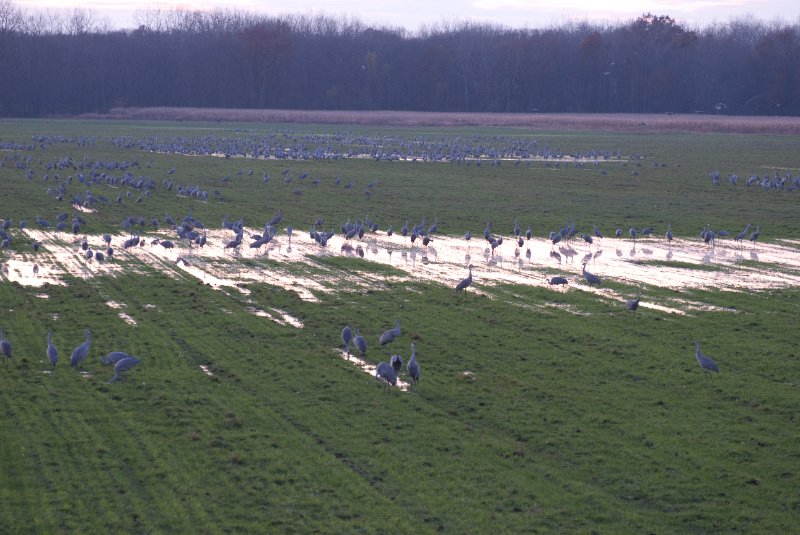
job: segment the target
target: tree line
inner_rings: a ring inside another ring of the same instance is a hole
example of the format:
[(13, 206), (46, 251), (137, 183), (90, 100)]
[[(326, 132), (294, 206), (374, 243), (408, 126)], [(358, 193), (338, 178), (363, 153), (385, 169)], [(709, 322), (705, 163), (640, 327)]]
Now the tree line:
[(90, 11), (78, 9), (63, 17), (24, 11), (8, 0), (0, 0), (0, 116), (41, 116), (104, 112), (114, 107), (184, 106), (192, 107), (481, 112), (720, 113), (752, 115), (799, 115), (800, 105), (800, 24), (743, 19), (714, 24), (700, 29), (687, 28), (668, 16), (647, 14), (625, 23), (598, 25), (585, 21), (539, 29), (520, 29), (470, 22), (444, 22), (412, 32), (399, 28), (369, 26), (355, 18), (336, 18), (324, 15), (271, 17), (232, 11), (199, 12), (151, 10), (140, 13), (136, 30), (111, 30)]

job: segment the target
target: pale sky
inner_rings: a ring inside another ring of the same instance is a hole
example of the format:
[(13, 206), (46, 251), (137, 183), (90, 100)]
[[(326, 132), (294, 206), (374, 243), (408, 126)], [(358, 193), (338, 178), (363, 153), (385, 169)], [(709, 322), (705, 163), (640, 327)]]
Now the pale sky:
[(109, 23), (112, 28), (133, 28), (137, 24), (136, 12), (148, 8), (203, 10), (228, 9), (272, 16), (291, 14), (312, 15), (323, 14), (334, 17), (356, 17), (365, 23), (405, 28), (411, 31), (444, 22), (462, 22), (467, 21), (497, 24), (514, 28), (538, 28), (561, 24), (572, 20), (605, 23), (623, 22), (648, 12), (658, 15), (668, 15), (688, 27), (705, 27), (714, 22), (725, 22), (732, 19), (753, 18), (766, 22), (777, 20), (792, 24), (800, 23), (800, 2), (796, 0), (534, 0), (340, 0), (336, 2), (326, 2), (319, 0), (294, 0), (290, 2), (269, 0), (235, 0), (193, 1), (169, 3), (129, 0), (11, 0), (25, 10), (41, 8), (70, 11), (76, 7), (89, 9)]

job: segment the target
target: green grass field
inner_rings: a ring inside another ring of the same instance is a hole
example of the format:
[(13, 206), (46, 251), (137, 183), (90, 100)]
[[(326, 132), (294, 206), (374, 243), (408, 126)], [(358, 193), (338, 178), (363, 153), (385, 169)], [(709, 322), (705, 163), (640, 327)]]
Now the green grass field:
[[(396, 269), (356, 258), (316, 257), (297, 267), (325, 279), (327, 288), (308, 300), (277, 284), (251, 283), (217, 289), (197, 279), (136, 263), (120, 251), (118, 261), (132, 270), (115, 276), (68, 276), (65, 285), (25, 286), (2, 279), (0, 327), (13, 344), (13, 358), (0, 363), (0, 531), (11, 533), (355, 533), (624, 533), (793, 532), (800, 514), (798, 296), (796, 286), (756, 292), (646, 287), (647, 298), (698, 301), (714, 309), (679, 315), (642, 308), (634, 317), (622, 305), (573, 285), (565, 292), (525, 285), (477, 285), (483, 293), (455, 296), (452, 287), (425, 280), (395, 282)], [(744, 187), (747, 176), (799, 171), (796, 136), (536, 132), (507, 128), (390, 128), (256, 124), (0, 120), (0, 217), (13, 219), (12, 239), (0, 262), (33, 255), (30, 243), (16, 227), (16, 221), (73, 212), (68, 199), (88, 189), (111, 199), (87, 215), (86, 234), (121, 233), (120, 222), (129, 216), (182, 218), (189, 210), (209, 227), (240, 218), (256, 230), (279, 209), (304, 241), (313, 219), (325, 217), (326, 228), (368, 216), (385, 226), (438, 218), (440, 232), (457, 237), (469, 229), (479, 238), (488, 219), (497, 233), (510, 234), (514, 218), (541, 237), (573, 220), (583, 229), (653, 225), (662, 236), (669, 223), (677, 236), (696, 238), (704, 224), (736, 232), (748, 223), (761, 225), (761, 242), (800, 238), (797, 192)], [(310, 146), (325, 137), (341, 151), (381, 142), (386, 152), (407, 147), (483, 145), (499, 147), (532, 142), (563, 151), (620, 151), (622, 158), (578, 168), (561, 162), (408, 162), (359, 159), (275, 161), (151, 152), (118, 146), (122, 136), (132, 140), (259, 139)], [(407, 360), (411, 340), (416, 343), (423, 378), (410, 392), (384, 388), (335, 353), (343, 325), (359, 326), (371, 345), (366, 358), (375, 363), (398, 351)], [(74, 162), (140, 162), (131, 174), (153, 178), (157, 187), (137, 204), (138, 190), (79, 184), (78, 170), (47, 168), (67, 156)], [(124, 382), (108, 383), (114, 370), (100, 365), (99, 356), (121, 349), (142, 359)], [(87, 326), (92, 330), (92, 349), (82, 376), (67, 362)], [(182, 197), (161, 188), (163, 179), (208, 190), (209, 202)], [(303, 323), (302, 329), (252, 314), (253, 307), (283, 310)], [(720, 367), (721, 374), (707, 377), (694, 360), (694, 339)], [(378, 347), (377, 337), (400, 317), (404, 332), (389, 349)], [(62, 357), (51, 374), (45, 354), (48, 329)], [(373, 287), (348, 287), (352, 277), (386, 277)], [(63, 202), (46, 192), (72, 174)], [(635, 294), (629, 282), (609, 280), (608, 286)], [(125, 322), (108, 302), (120, 303), (135, 325)], [(718, 168), (723, 186), (714, 189), (707, 174)], [(310, 178), (284, 184), (283, 170)], [(267, 271), (275, 260), (245, 261)], [(352, 189), (334, 186), (335, 177), (355, 183)], [(732, 172), (743, 177), (735, 188), (726, 182)]]

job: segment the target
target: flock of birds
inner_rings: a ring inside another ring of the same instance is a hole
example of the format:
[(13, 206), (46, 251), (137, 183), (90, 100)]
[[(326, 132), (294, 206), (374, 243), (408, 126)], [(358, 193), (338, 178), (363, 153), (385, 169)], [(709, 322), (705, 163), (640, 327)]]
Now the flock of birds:
[[(138, 358), (121, 351), (114, 351), (100, 359), (101, 365), (114, 365), (114, 374), (109, 383), (119, 380), (125, 381), (125, 373), (140, 363)], [(88, 328), (84, 330), (85, 341), (73, 350), (70, 357), (70, 366), (76, 369), (81, 369), (89, 354), (91, 346), (91, 332)], [(59, 360), (59, 352), (52, 340), (54, 332), (48, 331), (47, 338), (46, 356), (52, 368), (55, 368)], [(13, 347), (10, 341), (6, 339), (4, 331), (0, 329), (0, 355), (4, 357), (4, 363), (13, 357)]]
[[(517, 139), (498, 140), (502, 146), (492, 148), (479, 143), (474, 147), (427, 139), (386, 140), (344, 139), (333, 142), (330, 136), (306, 136), (285, 133), (245, 140), (200, 138), (142, 139), (119, 137), (112, 140), (113, 145), (123, 149), (188, 154), (208, 154), (294, 160), (336, 159), (364, 155), (353, 153), (337, 153), (333, 147), (362, 146), (371, 158), (460, 162), (487, 159), (499, 166), (502, 160), (525, 161), (533, 158), (556, 162), (572, 160), (575, 165), (623, 159), (621, 152), (596, 151), (568, 154), (533, 141), (521, 145)], [(37, 177), (49, 185), (47, 194), (59, 200), (69, 199), (74, 208), (95, 208), (112, 200), (94, 191), (101, 186), (129, 189), (115, 198), (118, 204), (130, 199), (140, 203), (152, 196), (159, 184), (150, 177), (134, 175), (134, 171), (148, 166), (135, 161), (94, 161), (86, 157), (78, 161), (68, 156), (48, 162), (13, 153), (0, 160), (0, 166), (15, 165), (29, 181)], [(176, 239), (158, 239), (150, 242), (171, 250), (180, 239), (202, 247), (207, 241), (206, 226), (193, 216), (190, 209), (187, 216), (177, 222), (166, 212), (162, 221), (176, 232)], [(163, 222), (157, 217), (128, 216), (120, 225), (130, 234), (121, 246), (125, 249), (146, 244), (139, 234), (148, 224), (157, 230)], [(71, 218), (64, 211), (56, 215), (55, 224), (37, 214), (34, 220), (39, 229), (83, 233), (87, 222), (76, 211)], [(579, 232), (574, 222), (548, 234), (553, 246), (577, 236), (588, 244), (605, 236), (594, 224), (590, 232)], [(88, 146), (96, 144), (95, 138), (73, 138), (38, 136), (31, 143), (9, 148), (19, 151), (30, 151), (67, 143)], [(429, 226), (424, 219), (410, 228), (407, 220), (397, 232), (414, 244), (417, 239), (427, 247), (438, 228), (438, 220)], [(205, 201), (209, 200), (209, 193), (198, 186), (175, 184), (172, 179), (175, 169), (171, 169), (160, 183), (164, 191)], [(343, 223), (340, 230), (346, 241), (379, 230), (379, 224), (368, 217)], [(261, 234), (251, 234), (249, 248), (260, 249), (274, 239), (283, 216), (279, 209), (266, 223)], [(796, 189), (799, 178), (776, 175), (772, 177), (750, 177), (746, 184), (772, 189)], [(123, 378), (126, 371), (140, 362), (137, 358), (120, 352), (111, 352), (102, 363), (115, 365), (115, 380)], [(237, 250), (245, 241), (244, 222), (225, 219), (222, 226), (235, 234), (224, 245), (225, 250)], [(402, 365), (402, 357), (394, 355), (390, 363), (379, 363), (377, 376), (388, 384), (395, 384)], [(115, 258), (110, 235), (104, 234), (105, 251), (92, 251), (85, 237), (80, 243), (84, 256), (102, 262)], [(310, 226), (309, 237), (324, 248), (335, 233), (334, 229), (324, 230), (324, 220), (318, 217)], [(710, 246), (731, 234), (724, 229), (714, 230), (708, 224), (700, 233), (701, 239)], [(533, 236), (531, 225), (523, 232), (515, 219), (512, 238), (519, 249)], [(86, 330), (86, 341), (73, 352), (70, 365), (78, 367), (89, 352), (90, 332)], [(366, 342), (358, 331), (345, 341), (347, 326), (341, 334), (349, 356), (351, 340), (362, 354), (366, 354)], [(0, 229), (0, 250), (12, 245), (11, 219), (6, 217)], [(751, 232), (749, 224), (733, 238), (738, 243), (748, 239), (755, 245), (760, 235), (760, 226)], [(487, 222), (484, 234), (493, 254), (503, 242), (503, 235), (492, 235), (491, 224)], [(414, 343), (406, 370), (413, 383), (420, 378)], [(632, 241), (655, 234), (652, 227), (631, 228), (627, 232)], [(473, 267), (470, 263), (467, 276), (456, 284), (455, 293), (466, 292), (473, 282)], [(310, 176), (307, 172), (292, 176), (287, 168), (282, 173), (284, 183), (305, 183)], [(589, 285), (602, 286), (600, 277), (588, 271), (584, 261), (581, 275)], [(696, 357), (705, 371), (718, 371), (715, 364), (700, 353), (698, 342)], [(54, 367), (59, 355), (48, 333), (47, 356)], [(641, 297), (640, 291), (636, 297), (625, 301), (626, 309), (636, 313)], [(383, 346), (399, 334), (399, 319), (397, 327), (386, 332), (380, 341)], [(11, 344), (3, 335), (0, 344), (3, 356), (12, 357)], [(563, 275), (546, 278), (550, 285), (565, 285), (570, 282)], [(335, 184), (352, 190), (355, 184), (336, 177)], [(720, 173), (714, 170), (711, 175), (713, 185), (719, 185)], [(370, 182), (364, 190), (365, 195), (371, 197), (375, 184)], [(669, 226), (664, 236), (671, 245), (674, 234)], [(240, 169), (235, 175), (253, 175), (253, 170)], [(626, 231), (617, 227), (614, 236), (621, 239)], [(20, 231), (28, 226), (28, 220), (18, 221)], [(42, 245), (34, 239), (32, 245), (35, 253)], [(394, 152), (383, 152), (386, 146), (398, 146)], [(229, 174), (220, 180), (226, 186), (232, 178)], [(730, 183), (735, 186), (738, 176), (730, 175)], [(285, 227), (291, 241), (293, 227)], [(385, 232), (390, 236), (395, 232), (390, 225)], [(43, 175), (37, 174), (36, 163), (42, 167)], [(221, 199), (219, 191), (213, 191), (211, 196)], [(263, 182), (268, 183), (271, 177), (265, 172)], [(309, 179), (312, 185), (319, 185), (319, 179)], [(468, 231), (463, 237), (470, 241), (472, 233)], [(70, 185), (79, 189), (70, 193)]]
[[(178, 239), (187, 239), (189, 244), (205, 245), (207, 238), (205, 225), (193, 216), (190, 208), (187, 215), (177, 223), (167, 212), (163, 218), (175, 231)], [(587, 244), (604, 237), (596, 225), (592, 225), (592, 234), (579, 232), (573, 222), (555, 231), (550, 232), (549, 237), (553, 245), (570, 240), (577, 235)], [(429, 226), (424, 216), (420, 223), (410, 228), (407, 220), (398, 233), (404, 237), (408, 236), (412, 245), (418, 237), (426, 247), (438, 229), (438, 220)], [(346, 240), (362, 238), (366, 232), (377, 232), (380, 226), (368, 216), (358, 221), (342, 223), (341, 230)], [(275, 215), (267, 221), (262, 234), (251, 234), (250, 248), (259, 248), (269, 243), (277, 235), (277, 227), (284, 217), (279, 208)], [(139, 359), (121, 352), (113, 352), (102, 360), (103, 364), (115, 364), (114, 381), (124, 377), (123, 373), (139, 363)], [(394, 386), (403, 363), (401, 355), (393, 355), (390, 362), (378, 363), (376, 377)], [(224, 250), (237, 248), (244, 242), (244, 220), (230, 221), (226, 218), (221, 225), (234, 233), (233, 239), (225, 241)], [(136, 225), (145, 226), (144, 218), (128, 217), (121, 225), (132, 234), (124, 242), (123, 249), (145, 244), (138, 234), (131, 231)], [(351, 341), (362, 355), (366, 354), (366, 341), (356, 328), (354, 335), (347, 325), (342, 332), (342, 339), (349, 356)], [(110, 234), (104, 234), (103, 239), (107, 244), (106, 254), (89, 249), (86, 237), (80, 243), (87, 258), (95, 258), (99, 261), (114, 259)], [(317, 231), (325, 223), (321, 217), (311, 223), (309, 237), (324, 247), (336, 231)], [(704, 242), (713, 246), (716, 240), (731, 235), (725, 230), (714, 231), (707, 224), (699, 234)], [(86, 330), (86, 341), (73, 352), (70, 364), (74, 367), (80, 366), (88, 351), (91, 334)], [(491, 223), (487, 221), (484, 236), (493, 253), (503, 242), (503, 235), (492, 235)], [(412, 342), (412, 354), (407, 366), (407, 372), (414, 385), (419, 378), (419, 365), (416, 360), (415, 346)], [(749, 224), (733, 238), (738, 243), (748, 238), (754, 245), (760, 235), (760, 225), (751, 233)], [(523, 236), (530, 241), (532, 234), (531, 225), (523, 234), (515, 219), (512, 238), (519, 249), (524, 245)], [(465, 292), (473, 283), (473, 265), (469, 264), (467, 276), (455, 285), (455, 293)], [(636, 228), (631, 227), (627, 233), (634, 244), (640, 236), (653, 236), (653, 227)], [(395, 339), (400, 333), (399, 319), (396, 327), (383, 333), (379, 342), (382, 347)], [(602, 286), (601, 278), (587, 270), (585, 261), (582, 267), (582, 276), (589, 285)], [(697, 359), (704, 371), (718, 371), (714, 362), (700, 354), (698, 342)], [(8, 217), (3, 223), (0, 235), (3, 239), (2, 247), (7, 247), (11, 237), (6, 234), (12, 222)], [(640, 290), (636, 297), (625, 301), (626, 310), (636, 313), (642, 294)], [(48, 335), (48, 357), (54, 367), (57, 360), (57, 351), (51, 342), (52, 333)], [(80, 232), (86, 223), (79, 215), (75, 213), (71, 228), (74, 233)], [(565, 285), (570, 282), (564, 276), (554, 276), (546, 279), (550, 285)], [(168, 249), (175, 247), (173, 240), (157, 239), (152, 242)], [(2, 346), (4, 356), (11, 357), (11, 343), (3, 337)], [(43, 228), (49, 228), (49, 223), (37, 215), (37, 224)], [(670, 225), (664, 235), (671, 246), (673, 235)], [(63, 228), (68, 216), (63, 213), (56, 218)], [(614, 234), (616, 238), (622, 238), (623, 230), (619, 227)], [(33, 249), (37, 252), (42, 243), (33, 240)], [(293, 230), (290, 225), (285, 231), (291, 240)], [(385, 233), (391, 236), (394, 232), (390, 225)], [(468, 231), (463, 237), (468, 241), (473, 237)], [(151, 224), (158, 226), (154, 218)]]
[[(766, 191), (794, 191), (800, 188), (800, 176), (794, 176), (788, 171), (783, 177), (775, 170), (772, 175), (765, 175), (761, 177), (757, 175), (750, 175), (745, 182), (745, 187), (759, 187)], [(721, 175), (720, 171), (715, 169), (709, 173), (713, 186), (717, 187), (721, 186)], [(731, 186), (736, 186), (740, 177), (736, 174), (729, 174), (728, 179)]]
[[(401, 355), (395, 354), (390, 357), (390, 362), (381, 361), (376, 365), (375, 378), (382, 383), (386, 385), (396, 386), (399, 374), (403, 365), (403, 359)], [(344, 351), (349, 358), (351, 354), (351, 342), (360, 353), (362, 357), (366, 356), (367, 350), (367, 339), (362, 336), (358, 327), (354, 330), (346, 324), (341, 333), (341, 338), (344, 345)], [(411, 354), (406, 366), (406, 371), (413, 386), (420, 380), (420, 366), (416, 359), (416, 343), (411, 341)], [(382, 347), (389, 345), (401, 335), (400, 319), (396, 319), (395, 327), (382, 332), (378, 344)]]

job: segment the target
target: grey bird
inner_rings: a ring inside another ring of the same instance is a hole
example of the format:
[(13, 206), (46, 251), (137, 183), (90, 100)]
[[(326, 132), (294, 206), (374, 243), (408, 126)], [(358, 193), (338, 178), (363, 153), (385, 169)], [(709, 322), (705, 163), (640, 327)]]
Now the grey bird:
[(106, 356), (100, 359), (101, 364), (106, 365), (114, 365), (121, 360), (130, 356), (126, 353), (121, 351), (112, 351)]
[(757, 229), (750, 236), (750, 241), (754, 243), (753, 244), (755, 247), (755, 243), (758, 239), (760, 235), (760, 227), (761, 226), (757, 225)]
[(696, 358), (699, 364), (704, 371), (705, 372), (714, 372), (719, 373), (719, 369), (716, 363), (710, 358), (706, 356), (701, 353), (700, 344), (699, 340), (694, 342), (696, 349)]
[(85, 329), (84, 333), (86, 338), (85, 342), (76, 348), (72, 353), (70, 361), (70, 366), (77, 368), (80, 364), (82, 367), (82, 363), (86, 358), (90, 349), (90, 342), (91, 344), (90, 335), (91, 333), (89, 329)]
[(375, 376), (376, 379), (380, 381), (385, 381), (387, 385), (395, 386), (397, 382), (397, 373), (395, 369), (389, 364), (385, 362), (380, 362), (377, 366)]
[(595, 284), (599, 286), (602, 284), (601, 279), (597, 276), (585, 270), (586, 263), (584, 263), (582, 272), (585, 279), (590, 285)]
[(140, 360), (137, 358), (132, 356), (128, 356), (118, 361), (115, 365), (114, 368), (115, 373), (111, 380), (109, 380), (109, 383), (117, 381), (118, 379), (125, 380), (125, 372), (129, 371), (132, 368), (140, 363)]
[(395, 328), (387, 330), (383, 332), (379, 340), (379, 345), (383, 346), (392, 342), (396, 337), (400, 336), (401, 332), (400, 327), (400, 321), (401, 320), (397, 319)]
[(356, 347), (361, 353), (362, 357), (366, 354), (367, 350), (367, 343), (365, 338), (360, 333), (360, 329), (357, 327), (355, 331), (355, 335), (353, 341)]
[(0, 330), (0, 355), (3, 355), (8, 358), (12, 358), (12, 345), (10, 341), (5, 338), (4, 331)]
[(734, 241), (740, 242), (746, 237), (751, 225), (747, 224), (745, 228), (739, 233), (737, 235), (734, 239)]
[(472, 270), (473, 266), (471, 264), (468, 266), (469, 272), (469, 276), (464, 279), (457, 284), (455, 288), (456, 293), (458, 293), (462, 290), (464, 290), (466, 294), (466, 289), (471, 285), (473, 281)]
[(635, 315), (635, 313), (639, 306), (639, 304), (641, 296), (641, 291), (639, 291), (637, 297), (634, 299), (630, 299), (626, 301), (626, 309), (629, 311), (633, 311)]
[(58, 351), (56, 347), (52, 343), (52, 338), (53, 334), (51, 330), (50, 332), (49, 330), (47, 340), (47, 349), (46, 353), (49, 361), (50, 361), (52, 367), (56, 366), (58, 359)]
[(552, 285), (564, 285), (568, 284), (568, 280), (564, 277), (558, 276), (554, 276), (553, 278), (547, 279), (549, 284)]
[(408, 374), (411, 378), (412, 384), (416, 384), (418, 382), (420, 375), (420, 367), (416, 360), (416, 347), (414, 342), (412, 340), (411, 347), (411, 356), (408, 362), (407, 366), (407, 370)]
[(342, 340), (345, 346), (345, 351), (348, 356), (350, 353), (350, 345), (353, 339), (353, 335), (352, 330), (348, 324), (343, 329), (341, 335)]
[(390, 361), (390, 365), (394, 368), (397, 373), (399, 373), (400, 369), (402, 368), (403, 362), (402, 356), (398, 354), (394, 354), (396, 355), (392, 355)]

